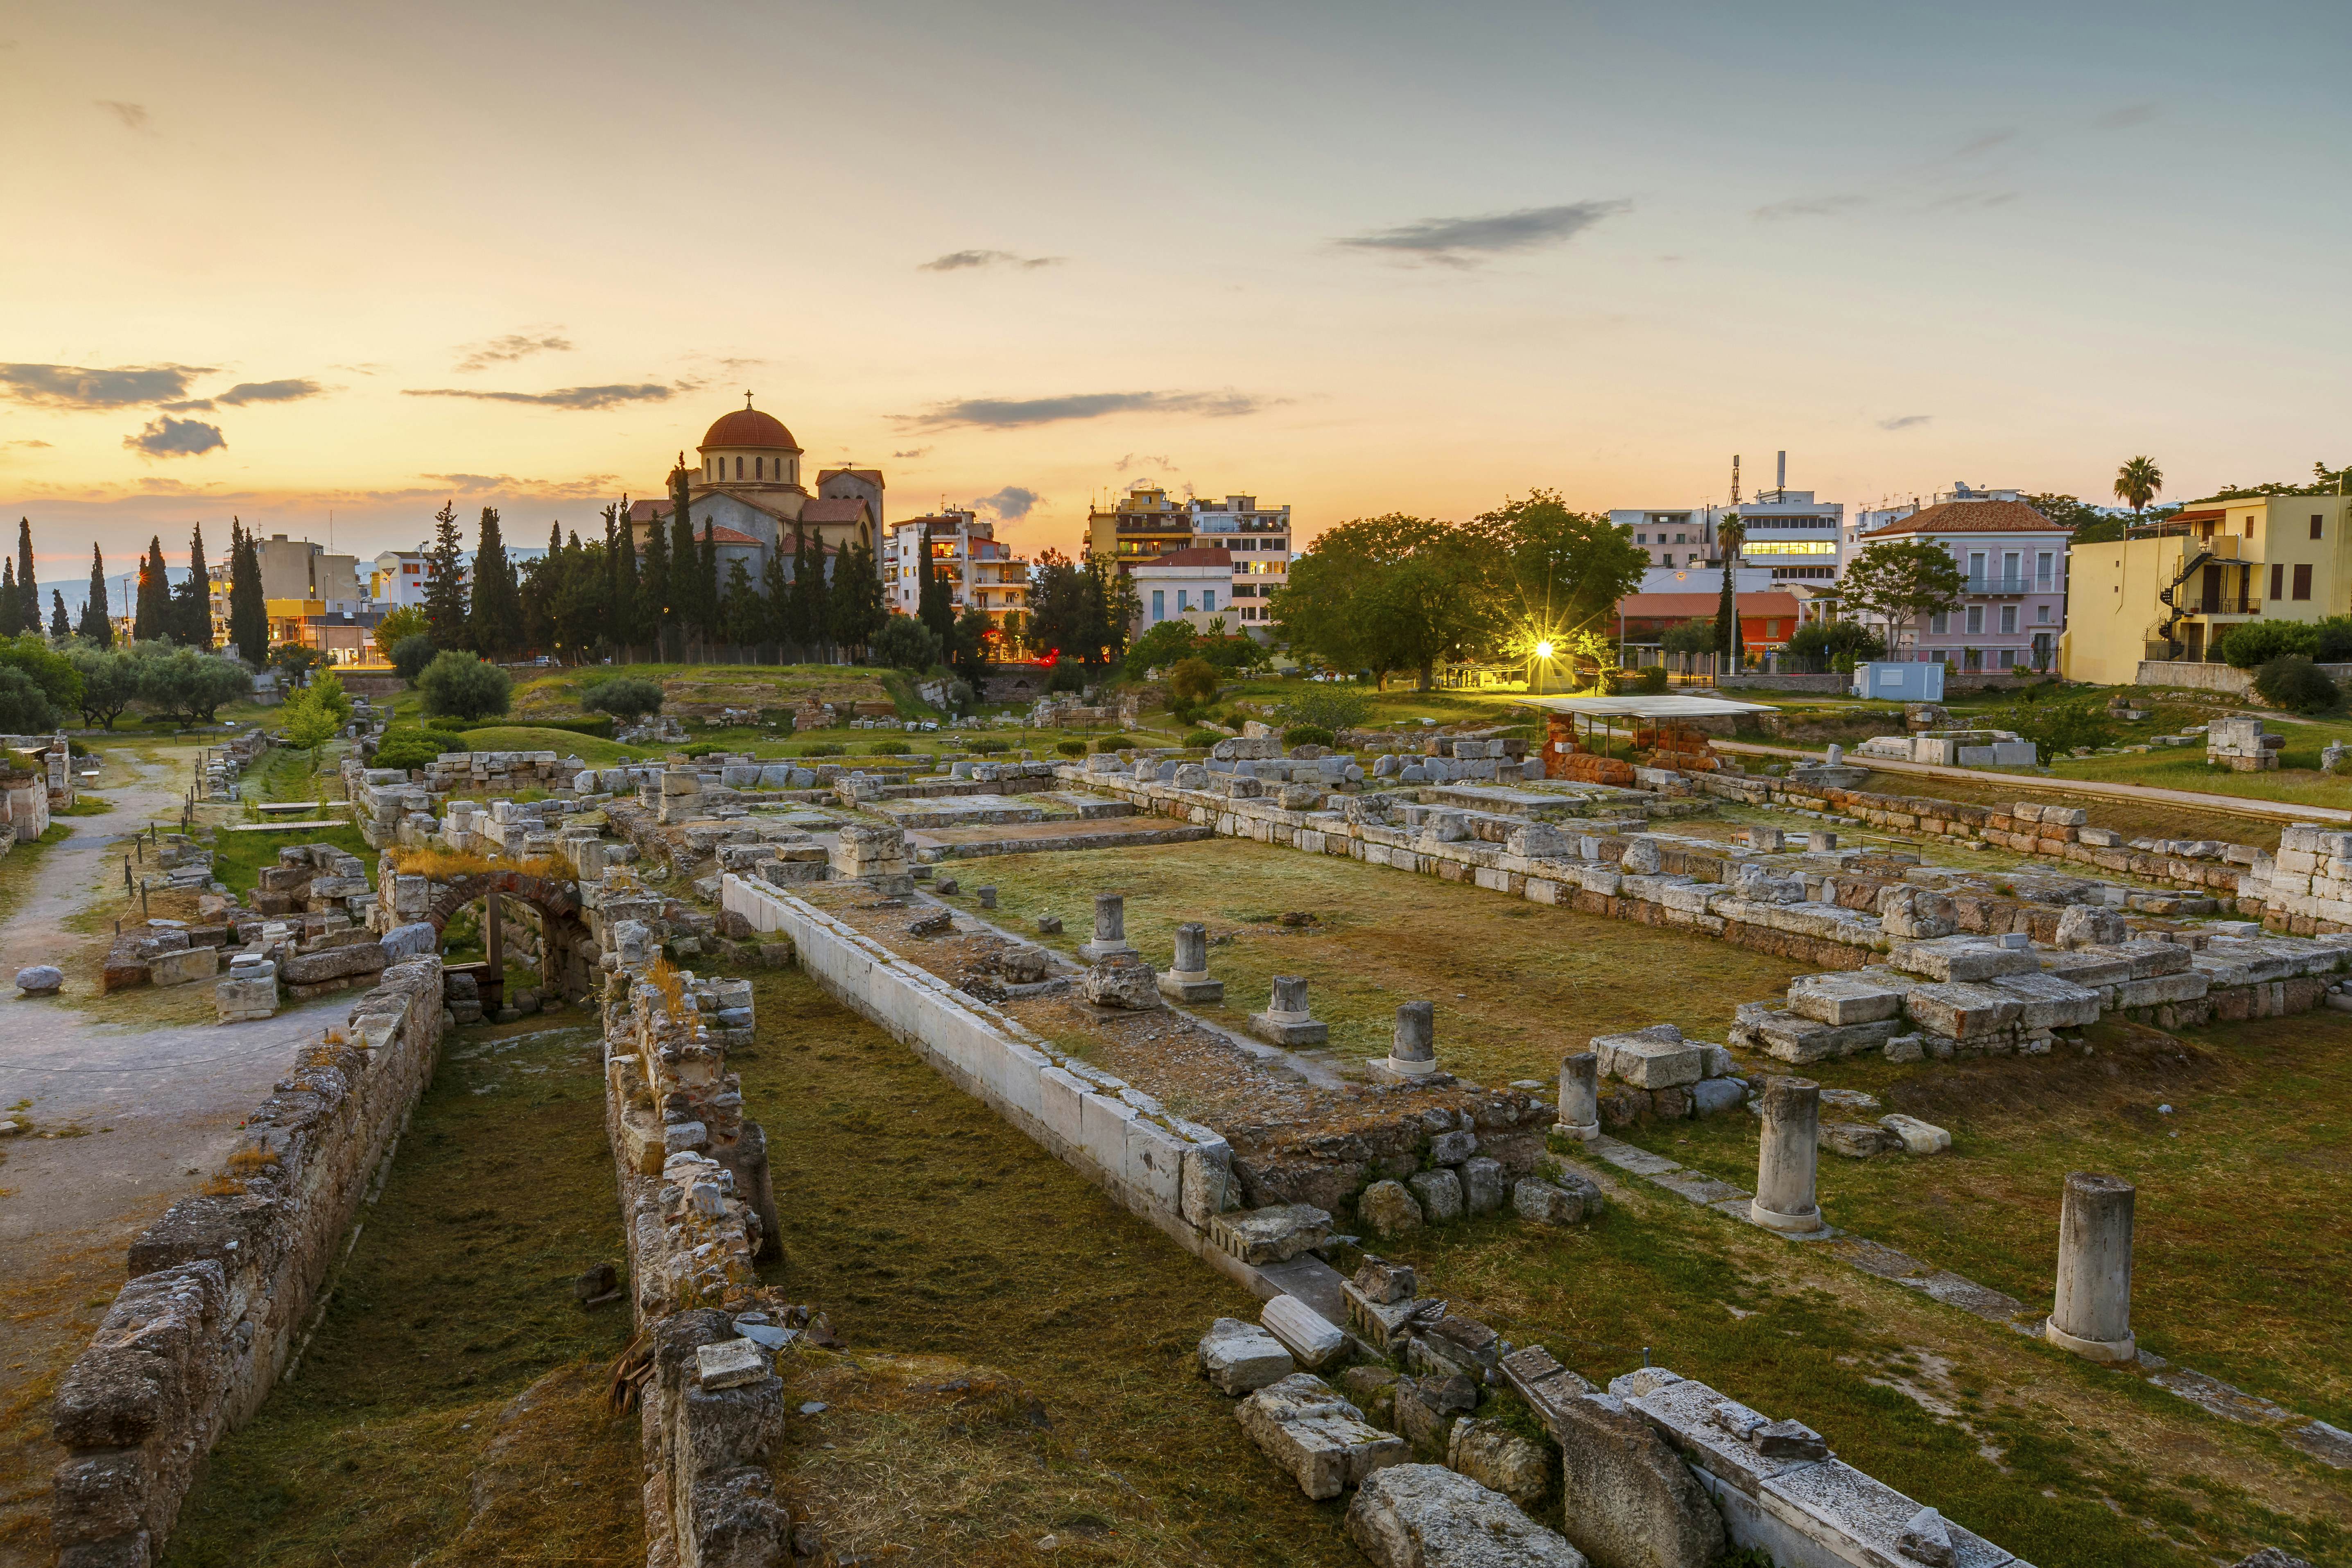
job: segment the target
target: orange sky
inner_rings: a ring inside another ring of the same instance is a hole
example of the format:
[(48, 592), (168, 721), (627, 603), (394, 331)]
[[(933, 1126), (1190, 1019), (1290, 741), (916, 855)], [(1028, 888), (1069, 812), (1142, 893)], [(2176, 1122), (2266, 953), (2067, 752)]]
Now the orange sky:
[(1734, 451), (1753, 483), (1787, 447), (1792, 483), (1853, 504), (1970, 482), (2103, 494), (2124, 457), (2153, 454), (2179, 495), (2345, 462), (2346, 226), (2342, 7), (2000, 6), (1933, 17), (1815, 3), (1786, 6), (1165, 5), (537, 5), (166, 6), (100, 2), (22, 7), (0, 26), (10, 239), (0, 263), (0, 506), (34, 519), (44, 584), (79, 584), (94, 540), (118, 572), (155, 531), (176, 559), (198, 520), (217, 550), (231, 517), (362, 551), (415, 542), (441, 500), (500, 507), (510, 541), (593, 523), (603, 500), (656, 489), (671, 458), (748, 389), (794, 430), (813, 468), (849, 458), (887, 470), (892, 516), (987, 498), (1023, 549), (1075, 543), (1089, 498), (1140, 478), (1293, 504), (1305, 531), (1368, 511), (1465, 516), (1538, 485), (1592, 508), (1722, 500)]

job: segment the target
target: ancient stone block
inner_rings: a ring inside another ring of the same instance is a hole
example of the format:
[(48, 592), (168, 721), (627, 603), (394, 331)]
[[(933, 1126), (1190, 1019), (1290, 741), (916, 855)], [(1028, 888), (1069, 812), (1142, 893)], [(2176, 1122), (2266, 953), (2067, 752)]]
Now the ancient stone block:
[(197, 947), (156, 953), (146, 962), (150, 982), (160, 988), (214, 978), (219, 968), (218, 950), (209, 947)]
[(1508, 1498), (1522, 1508), (1536, 1508), (1551, 1488), (1549, 1450), (1493, 1420), (1456, 1419), (1448, 1435), (1447, 1465), (1453, 1471)]
[(1200, 1372), (1221, 1392), (1236, 1397), (1288, 1377), (1296, 1369), (1290, 1354), (1276, 1338), (1262, 1327), (1232, 1318), (1218, 1318), (1199, 1343)]
[(1963, 982), (1919, 986), (1906, 996), (1906, 1006), (1911, 1021), (1928, 1032), (1957, 1041), (1992, 1034), (2015, 1026), (2023, 1010), (2020, 998), (1989, 985)]
[(1476, 1408), (1479, 1384), (1471, 1376), (1448, 1367), (1423, 1376), (1400, 1379), (1393, 1392), (1393, 1409), (1397, 1430), (1419, 1449), (1443, 1454), (1445, 1450), (1448, 1430), (1455, 1417), (1468, 1414)]
[(1475, 1153), (1478, 1146), (1475, 1133), (1464, 1129), (1438, 1134), (1432, 1139), (1430, 1156), (1433, 1164), (1439, 1166), (1459, 1166)]
[(1497, 1161), (1486, 1156), (1477, 1156), (1465, 1161), (1460, 1169), (1465, 1206), (1469, 1215), (1480, 1215), (1495, 1212), (1503, 1206), (1508, 1196), (1509, 1182), (1504, 1166)]
[(1659, 1025), (1640, 1030), (1594, 1037), (1591, 1047), (1599, 1055), (1601, 1072), (1634, 1087), (1644, 1089), (1673, 1087), (1696, 1082), (1704, 1074), (1704, 1060), (1699, 1043), (1685, 1040), (1673, 1025)]
[(1139, 962), (1111, 962), (1094, 964), (1082, 975), (1080, 988), (1087, 1000), (1097, 1005), (1129, 1010), (1150, 1010), (1163, 1005), (1153, 968)]
[(771, 1374), (772, 1364), (767, 1348), (748, 1338), (737, 1338), (700, 1346), (696, 1351), (696, 1372), (700, 1386), (707, 1390), (721, 1389), (759, 1381)]
[(1285, 1294), (1269, 1300), (1261, 1310), (1261, 1321), (1268, 1332), (1282, 1344), (1301, 1365), (1317, 1371), (1346, 1353), (1347, 1335), (1339, 1326), (1328, 1321), (1297, 1297)]
[(1577, 1224), (1586, 1216), (1586, 1205), (1581, 1194), (1570, 1192), (1549, 1182), (1529, 1178), (1517, 1182), (1513, 1188), (1513, 1205), (1517, 1215), (1528, 1223), (1562, 1226)]
[(2010, 974), (2029, 973), (2039, 968), (2039, 961), (2029, 949), (2009, 948), (1975, 937), (1948, 937), (1934, 941), (1898, 944), (1891, 951), (1888, 962), (1893, 968), (1937, 982), (1979, 981)]
[(1208, 1223), (1212, 1241), (1228, 1254), (1253, 1265), (1283, 1262), (1297, 1258), (1328, 1240), (1332, 1215), (1324, 1210), (1304, 1204), (1272, 1205), (1254, 1210), (1215, 1215)]
[(1832, 1152), (1849, 1158), (1869, 1158), (1886, 1152), (1899, 1142), (1895, 1135), (1878, 1125), (1839, 1121), (1821, 1123), (1819, 1133), (1821, 1146)]
[(1370, 1232), (1389, 1238), (1421, 1229), (1424, 1219), (1419, 1204), (1402, 1184), (1391, 1179), (1372, 1183), (1357, 1200), (1360, 1221)]
[(1896, 1018), (1907, 984), (1883, 971), (1836, 971), (1799, 976), (1788, 988), (1788, 1011), (1832, 1026)]
[(1598, 1564), (1641, 1564), (1647, 1568), (1703, 1568), (1724, 1550), (1725, 1534), (1721, 1517), (1687, 1466), (1643, 1417), (1612, 1394), (1588, 1394), (1559, 1403), (1552, 1433), (1563, 1450), (1562, 1505), (1564, 1534)]
[(1332, 1498), (1381, 1468), (1402, 1462), (1408, 1455), (1404, 1438), (1368, 1426), (1360, 1410), (1311, 1373), (1297, 1373), (1253, 1393), (1236, 1407), (1237, 1419), (1250, 1440), (1297, 1482), (1307, 1498), (1318, 1500)]
[(1407, 1184), (1420, 1203), (1425, 1221), (1431, 1224), (1445, 1224), (1460, 1218), (1464, 1213), (1465, 1198), (1460, 1179), (1455, 1170), (1441, 1167), (1434, 1170), (1418, 1173), (1408, 1178)]

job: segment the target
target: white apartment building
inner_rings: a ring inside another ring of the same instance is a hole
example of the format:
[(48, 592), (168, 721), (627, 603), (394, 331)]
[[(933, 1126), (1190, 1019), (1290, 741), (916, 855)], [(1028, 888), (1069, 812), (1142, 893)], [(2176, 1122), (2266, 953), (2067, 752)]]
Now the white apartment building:
[(929, 552), (934, 574), (947, 580), (952, 605), (960, 615), (967, 606), (983, 611), (1003, 630), (1006, 617), (1027, 611), (1030, 563), (993, 537), (993, 520), (982, 519), (968, 509), (946, 508), (935, 515), (901, 521), (886, 530), (879, 563), (887, 608), (913, 616), (920, 610), (921, 559)]
[(1231, 633), (1233, 568), (1237, 564), (1225, 548), (1196, 548), (1163, 552), (1136, 564), (1131, 573), (1138, 595), (1139, 616), (1130, 635), (1136, 637), (1165, 620), (1186, 620), (1197, 633), (1208, 634), (1212, 621), (1224, 619)]
[(1222, 600), (1231, 630), (1265, 636), (1276, 619), (1268, 601), (1276, 590), (1286, 584), (1288, 565), (1293, 558), (1291, 507), (1261, 506), (1253, 495), (1228, 495), (1220, 501), (1195, 498), (1188, 503), (1193, 551), (1223, 551), (1231, 558), (1231, 579)]

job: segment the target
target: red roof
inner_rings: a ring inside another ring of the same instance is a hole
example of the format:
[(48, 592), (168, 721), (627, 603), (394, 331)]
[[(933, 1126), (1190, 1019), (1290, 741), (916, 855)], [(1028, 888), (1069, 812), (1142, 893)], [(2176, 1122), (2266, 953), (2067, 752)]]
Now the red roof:
[(1133, 563), (1138, 566), (1231, 566), (1232, 552), (1223, 548), (1200, 547), (1167, 552), (1152, 556), (1136, 558)]
[[(1710, 619), (1719, 612), (1719, 593), (1637, 593), (1619, 601), (1618, 613), (1626, 619)], [(1780, 591), (1762, 591), (1737, 594), (1737, 613), (1744, 618), (1754, 616), (1795, 618), (1799, 613), (1798, 601), (1792, 594)]]
[(760, 545), (765, 542), (757, 537), (723, 525), (705, 524), (699, 537), (707, 536), (720, 544), (745, 545)]
[(789, 430), (779, 421), (766, 413), (747, 407), (729, 412), (710, 426), (698, 450), (707, 451), (716, 448), (766, 448), (801, 451)]
[(2071, 532), (2070, 526), (2054, 522), (2029, 504), (2021, 501), (1986, 500), (1948, 502), (1927, 508), (1862, 536), (1869, 541), (1897, 534), (1969, 532)]
[(861, 498), (832, 498), (819, 497), (809, 500), (802, 509), (801, 521), (810, 524), (839, 524), (856, 522), (866, 515), (867, 503)]

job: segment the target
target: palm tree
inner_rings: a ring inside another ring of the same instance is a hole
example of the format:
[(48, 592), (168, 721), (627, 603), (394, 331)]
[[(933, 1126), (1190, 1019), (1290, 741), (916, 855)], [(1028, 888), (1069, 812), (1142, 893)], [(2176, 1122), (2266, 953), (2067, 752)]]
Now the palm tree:
[(2133, 508), (2137, 518), (2163, 489), (2164, 477), (2152, 459), (2145, 456), (2137, 456), (2119, 467), (2112, 492)]

